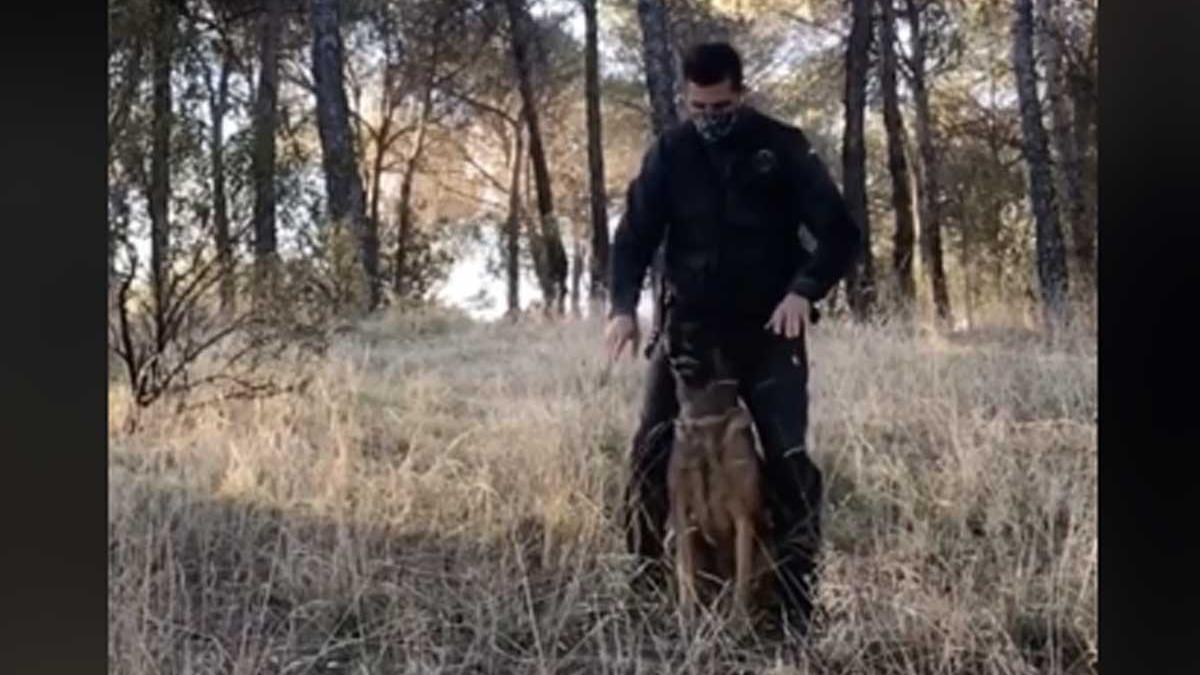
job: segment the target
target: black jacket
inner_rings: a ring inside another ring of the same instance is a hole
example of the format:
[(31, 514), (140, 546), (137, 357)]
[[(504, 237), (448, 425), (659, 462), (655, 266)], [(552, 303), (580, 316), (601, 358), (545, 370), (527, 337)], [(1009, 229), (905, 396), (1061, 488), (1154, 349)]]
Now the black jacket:
[[(612, 313), (635, 313), (645, 271), (660, 243), (665, 242), (665, 281), (673, 306), (702, 310), (726, 308), (740, 316), (764, 321), (789, 290), (818, 302), (845, 273), (861, 249), (862, 229), (853, 221), (834, 182), (800, 130), (746, 107), (731, 136), (714, 146), (706, 145), (690, 121), (663, 132), (646, 153), (639, 175), (629, 184), (625, 212), (615, 232), (611, 256)], [(815, 253), (807, 250), (800, 241), (801, 224), (817, 242)]]

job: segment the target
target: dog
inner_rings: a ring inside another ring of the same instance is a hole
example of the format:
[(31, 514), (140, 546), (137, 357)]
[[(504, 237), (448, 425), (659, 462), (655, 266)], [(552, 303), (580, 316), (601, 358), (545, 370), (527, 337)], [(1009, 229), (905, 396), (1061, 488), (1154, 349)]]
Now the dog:
[(675, 540), (675, 564), (679, 604), (685, 616), (691, 617), (695, 603), (702, 600), (698, 587), (702, 574), (725, 582), (733, 580), (734, 617), (742, 623), (750, 619), (752, 607), (760, 602), (768, 585), (761, 583), (770, 561), (761, 540), (771, 526), (764, 502), (762, 478), (750, 413), (739, 404), (736, 379), (714, 378), (701, 385), (689, 385), (677, 379), (680, 409), (668, 466), (669, 517)]

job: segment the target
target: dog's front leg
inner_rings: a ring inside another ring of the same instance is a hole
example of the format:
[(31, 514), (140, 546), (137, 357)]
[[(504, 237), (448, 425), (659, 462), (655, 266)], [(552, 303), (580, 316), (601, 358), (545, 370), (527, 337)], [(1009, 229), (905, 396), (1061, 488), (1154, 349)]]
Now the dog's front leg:
[(695, 586), (696, 574), (696, 542), (697, 534), (687, 521), (686, 508), (680, 504), (675, 513), (677, 544), (676, 567), (679, 602), (680, 609), (685, 620), (690, 623), (693, 615), (696, 592)]
[(735, 521), (735, 542), (736, 560), (734, 598), (736, 618), (741, 621), (749, 618), (749, 612), (751, 588), (751, 578), (754, 573), (754, 549), (755, 529), (753, 519), (747, 514), (740, 514)]

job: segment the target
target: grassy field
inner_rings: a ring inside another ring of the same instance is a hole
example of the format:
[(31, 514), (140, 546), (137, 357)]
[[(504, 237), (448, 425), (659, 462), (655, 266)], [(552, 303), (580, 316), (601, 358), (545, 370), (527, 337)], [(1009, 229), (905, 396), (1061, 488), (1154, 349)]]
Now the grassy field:
[(625, 472), (624, 452), (636, 413), (645, 361), (624, 361), (606, 379), (598, 323), (483, 325), (442, 313), (382, 318), (340, 338), (304, 394), (215, 406), (190, 413), (152, 412), (135, 435), (121, 432), (129, 404), (115, 386), (110, 398), (109, 527), (110, 673), (149, 673), (1083, 673), (1096, 671), (1097, 536), (1096, 361), (1094, 334), (1082, 334), (1051, 348), (1016, 328), (943, 336), (823, 322), (811, 338), (812, 449), (827, 479), (826, 542), (818, 629), (807, 646), (786, 648), (730, 637), (715, 622), (681, 628), (667, 601), (637, 598), (625, 585), (630, 566), (616, 518)]

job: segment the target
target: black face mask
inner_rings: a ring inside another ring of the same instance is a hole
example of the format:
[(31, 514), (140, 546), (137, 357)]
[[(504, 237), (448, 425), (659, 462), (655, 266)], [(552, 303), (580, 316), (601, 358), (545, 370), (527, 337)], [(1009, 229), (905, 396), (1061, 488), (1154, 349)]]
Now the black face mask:
[(715, 142), (727, 137), (733, 130), (738, 118), (738, 110), (736, 106), (719, 112), (707, 112), (697, 115), (694, 119), (695, 126), (704, 140), (708, 142)]

